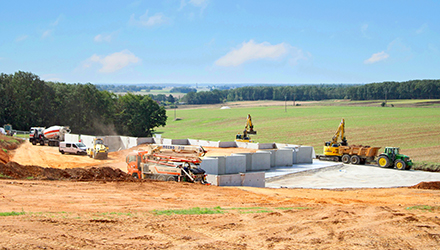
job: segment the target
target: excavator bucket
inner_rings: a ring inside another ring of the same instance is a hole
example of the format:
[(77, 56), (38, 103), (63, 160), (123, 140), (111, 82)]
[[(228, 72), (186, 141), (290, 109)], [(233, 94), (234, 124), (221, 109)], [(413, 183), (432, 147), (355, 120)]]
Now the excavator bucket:
[(251, 130), (246, 132), (248, 133), (246, 134), (257, 134), (257, 131)]

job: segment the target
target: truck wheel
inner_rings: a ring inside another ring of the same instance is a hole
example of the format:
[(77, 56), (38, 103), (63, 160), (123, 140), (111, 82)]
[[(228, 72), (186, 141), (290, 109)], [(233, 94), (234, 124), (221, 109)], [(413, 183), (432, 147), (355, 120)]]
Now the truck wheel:
[(405, 170), (406, 168), (406, 164), (403, 160), (399, 159), (395, 161), (394, 166), (397, 169), (401, 170)]
[(32, 140), (32, 144), (35, 145), (37, 144), (36, 140)]
[(138, 179), (139, 179), (139, 177), (137, 173), (133, 173), (132, 176), (133, 178)]
[(41, 140), (40, 143), (41, 146), (44, 146), (45, 145), (44, 140)]
[(360, 157), (356, 155), (352, 155), (354, 156), (351, 156), (350, 161), (351, 163), (356, 165), (360, 164)]
[(164, 175), (159, 175), (157, 178), (157, 180), (164, 181), (166, 181), (166, 176)]
[(176, 176), (168, 176), (166, 179), (166, 181), (177, 181), (175, 177)]
[(344, 154), (341, 159), (343, 163), (347, 164), (350, 163), (350, 156), (348, 154)]
[(66, 153), (62, 150), (60, 151), (62, 155), (63, 154)]
[(388, 157), (384, 156), (380, 156), (377, 161), (379, 167), (384, 168), (385, 168), (389, 167), (390, 163), (390, 161)]

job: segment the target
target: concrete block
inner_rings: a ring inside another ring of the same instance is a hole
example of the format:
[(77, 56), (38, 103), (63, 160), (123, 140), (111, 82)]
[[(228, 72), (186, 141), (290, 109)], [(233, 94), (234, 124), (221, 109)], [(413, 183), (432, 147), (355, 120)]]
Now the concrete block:
[(252, 154), (252, 159), (251, 163), (252, 163), (251, 167), (251, 171), (254, 171), (267, 170), (271, 168), (271, 152), (267, 151), (258, 151)]
[(299, 148), (300, 146), (301, 145), (289, 144), (279, 143), (275, 143), (275, 147), (280, 149), (281, 148)]
[(200, 165), (201, 168), (209, 175), (213, 174), (214, 175), (219, 175), (219, 162), (218, 158), (204, 157)]
[(128, 144), (126, 148), (130, 148), (134, 147), (138, 145), (137, 143), (137, 139), (139, 138), (133, 137), (129, 137)]
[(246, 172), (246, 156), (242, 155), (232, 155), (226, 157), (225, 167), (225, 174), (235, 174), (239, 173)]
[(189, 145), (189, 143), (188, 139), (172, 139), (172, 145)]
[(63, 141), (70, 142), (79, 142), (79, 135), (77, 134), (66, 134), (64, 139), (66, 139)]
[(163, 139), (161, 138), (156, 137), (152, 138), (154, 139), (154, 144), (163, 144)]
[(276, 149), (278, 150), (274, 151), (275, 155), (275, 164), (277, 167), (280, 166), (292, 166), (293, 164), (293, 153), (294, 149)]
[(229, 141), (227, 142), (219, 142), (219, 147), (222, 148), (237, 147), (237, 143), (234, 141)]
[(258, 143), (258, 149), (274, 149), (276, 148), (276, 144), (274, 143)]
[(312, 158), (313, 151), (313, 147), (309, 146), (302, 146), (298, 149), (297, 154), (297, 163), (313, 163), (313, 156)]
[(225, 186), (244, 186), (261, 187), (265, 187), (265, 176), (264, 172), (257, 172), (255, 173), (244, 173), (225, 175), (208, 175), (207, 177), (207, 181), (212, 184), (210, 185)]
[(200, 145), (199, 142), (199, 140), (195, 139), (188, 139), (189, 146), (190, 145), (198, 145), (196, 146)]
[(96, 138), (95, 136), (83, 135), (82, 134), (80, 138), (81, 140), (86, 146), (90, 148), (91, 147), (93, 146), (93, 139)]
[(162, 143), (160, 144), (168, 145), (172, 145), (172, 139), (170, 139), (160, 138), (162, 139)]
[(151, 144), (155, 143), (154, 138), (150, 137), (139, 137), (138, 139), (137, 137), (137, 141), (136, 145), (145, 144)]
[(252, 170), (252, 155), (254, 154), (250, 153), (235, 153), (230, 155), (244, 155), (246, 158), (246, 172)]
[(219, 143), (219, 141), (214, 142), (214, 141), (198, 140), (198, 145), (205, 147), (218, 147)]

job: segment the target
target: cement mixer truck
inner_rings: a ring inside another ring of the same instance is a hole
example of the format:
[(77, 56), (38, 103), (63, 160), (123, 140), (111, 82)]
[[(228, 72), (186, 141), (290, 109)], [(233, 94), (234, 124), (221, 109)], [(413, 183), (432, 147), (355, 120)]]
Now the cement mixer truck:
[(69, 127), (63, 126), (52, 126), (48, 128), (40, 127), (31, 127), (30, 131), (29, 140), (33, 145), (37, 145), (38, 143), (41, 145), (58, 146), (60, 141), (64, 141), (65, 135), (70, 133), (70, 131)]

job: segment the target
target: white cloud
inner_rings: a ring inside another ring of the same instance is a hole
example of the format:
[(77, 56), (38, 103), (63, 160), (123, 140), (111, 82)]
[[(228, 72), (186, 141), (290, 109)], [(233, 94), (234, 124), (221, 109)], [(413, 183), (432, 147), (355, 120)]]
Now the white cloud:
[(166, 17), (161, 13), (156, 13), (156, 14), (152, 16), (148, 16), (148, 9), (145, 14), (139, 17), (139, 19), (136, 19), (134, 14), (131, 15), (129, 23), (133, 25), (137, 25), (150, 27), (154, 26), (168, 23), (168, 18)]
[(421, 34), (425, 32), (428, 28), (428, 26), (425, 22), (417, 31), (416, 29), (416, 34)]
[(276, 59), (281, 57), (287, 54), (289, 46), (288, 44), (282, 43), (276, 45), (272, 45), (268, 42), (264, 42), (259, 44), (255, 43), (252, 39), (248, 43), (244, 42), (240, 48), (234, 49), (216, 61), (215, 64), (219, 66), (237, 66), (242, 64), (248, 61), (253, 61), (263, 59)]
[(97, 42), (111, 42), (113, 39), (119, 32), (113, 32), (109, 34), (107, 33), (105, 33), (99, 34), (94, 37), (94, 41)]
[(62, 15), (59, 15), (57, 19), (52, 23), (50, 24), (53, 26), (57, 26), (61, 20), (62, 21), (64, 18), (65, 17), (61, 14)]
[(54, 30), (49, 30), (51, 29), (47, 30), (44, 32), (43, 31), (42, 37), (43, 39), (49, 37), (53, 31)]
[(203, 6), (203, 5), (207, 4), (207, 0), (190, 0), (189, 2), (193, 5), (199, 7)]
[(20, 42), (26, 40), (28, 37), (28, 35), (24, 35), (17, 37), (15, 41), (18, 42)]
[(375, 63), (386, 59), (390, 56), (384, 51), (380, 52), (374, 54), (368, 59), (363, 62), (366, 64), (370, 64)]
[(122, 50), (124, 51), (114, 53), (106, 56), (105, 57), (99, 56), (95, 54), (93, 55), (84, 62), (82, 67), (87, 68), (91, 67), (93, 63), (99, 63), (103, 66), (99, 70), (99, 72), (104, 73), (112, 73), (120, 70), (132, 64), (140, 62), (141, 60), (128, 50)]

